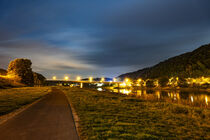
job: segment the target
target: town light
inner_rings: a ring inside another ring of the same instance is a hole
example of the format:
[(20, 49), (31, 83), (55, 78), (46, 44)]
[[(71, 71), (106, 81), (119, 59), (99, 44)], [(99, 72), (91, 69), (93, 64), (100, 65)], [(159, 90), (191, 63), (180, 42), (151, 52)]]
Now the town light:
[(129, 80), (127, 77), (125, 80), (126, 83), (130, 81)]
[(68, 81), (70, 79), (68, 78), (70, 77), (66, 76), (65, 75), (64, 80)]
[(93, 77), (89, 77), (89, 82), (92, 82), (93, 81)]
[(57, 79), (56, 76), (53, 76), (52, 79), (55, 80)]
[(81, 77), (79, 76), (75, 79), (78, 81), (82, 80), (81, 79)]

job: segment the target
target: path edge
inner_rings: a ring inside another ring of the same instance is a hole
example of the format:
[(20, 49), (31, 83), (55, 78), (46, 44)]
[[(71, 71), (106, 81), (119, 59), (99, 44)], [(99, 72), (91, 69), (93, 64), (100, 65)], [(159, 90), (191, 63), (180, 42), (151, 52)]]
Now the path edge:
[(49, 91), (48, 94), (45, 95), (29, 104), (22, 106), (19, 108), (7, 114), (0, 116), (0, 125), (1, 125), (11, 119), (16, 116), (22, 112), (26, 110), (43, 99), (53, 91)]
[(66, 96), (67, 100), (68, 100), (69, 106), (71, 109), (74, 122), (76, 129), (79, 139), (80, 139), (79, 126), (79, 118), (74, 108), (72, 103), (71, 102), (71, 101), (67, 95), (67, 93), (66, 92), (62, 90), (63, 91), (65, 96)]

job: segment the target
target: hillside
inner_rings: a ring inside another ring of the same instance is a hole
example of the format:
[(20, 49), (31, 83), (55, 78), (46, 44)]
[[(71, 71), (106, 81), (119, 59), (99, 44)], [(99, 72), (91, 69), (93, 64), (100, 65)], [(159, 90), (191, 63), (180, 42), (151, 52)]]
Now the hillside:
[(191, 52), (185, 53), (171, 58), (151, 67), (146, 68), (133, 72), (120, 75), (119, 78), (124, 79), (125, 77), (133, 79), (142, 78), (144, 79), (149, 78), (154, 79), (152, 78), (169, 77), (175, 76), (182, 77), (193, 77), (210, 76), (210, 44), (206, 45), (204, 45), (195, 50)]

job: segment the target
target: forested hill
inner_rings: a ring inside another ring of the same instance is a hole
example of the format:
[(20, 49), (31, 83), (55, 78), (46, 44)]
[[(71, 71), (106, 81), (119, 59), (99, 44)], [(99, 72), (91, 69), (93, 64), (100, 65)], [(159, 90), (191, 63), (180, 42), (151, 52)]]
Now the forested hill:
[(119, 78), (123, 79), (127, 77), (133, 79), (142, 78), (144, 79), (149, 78), (154, 79), (152, 78), (169, 77), (175, 76), (182, 77), (193, 77), (210, 76), (210, 44), (206, 45), (204, 45), (195, 50), (191, 52), (185, 53), (181, 55), (170, 58), (154, 66), (133, 72), (120, 75)]

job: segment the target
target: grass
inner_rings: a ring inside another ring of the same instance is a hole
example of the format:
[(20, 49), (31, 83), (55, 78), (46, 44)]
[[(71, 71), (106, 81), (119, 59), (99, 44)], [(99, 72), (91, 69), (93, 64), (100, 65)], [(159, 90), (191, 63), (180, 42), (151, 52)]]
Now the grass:
[(210, 110), (208, 109), (191, 107), (182, 105), (174, 104), (166, 102), (148, 101), (140, 99), (136, 97), (129, 96), (118, 94), (106, 92), (100, 92), (92, 90), (87, 89), (67, 88), (62, 88), (62, 89), (70, 100), (73, 106), (76, 111), (79, 118), (79, 132), (81, 139), (97, 139), (101, 140), (106, 139), (150, 139), (210, 139)]
[(26, 87), (22, 88), (18, 88), (4, 89), (0, 89), (0, 116), (3, 115), (7, 114), (27, 104), (31, 103), (36, 100), (42, 97), (48, 93), (50, 89), (49, 87)]
[(5, 78), (0, 75), (0, 89), (4, 89), (14, 87), (22, 87), (25, 85), (23, 84), (22, 84), (11, 78)]

